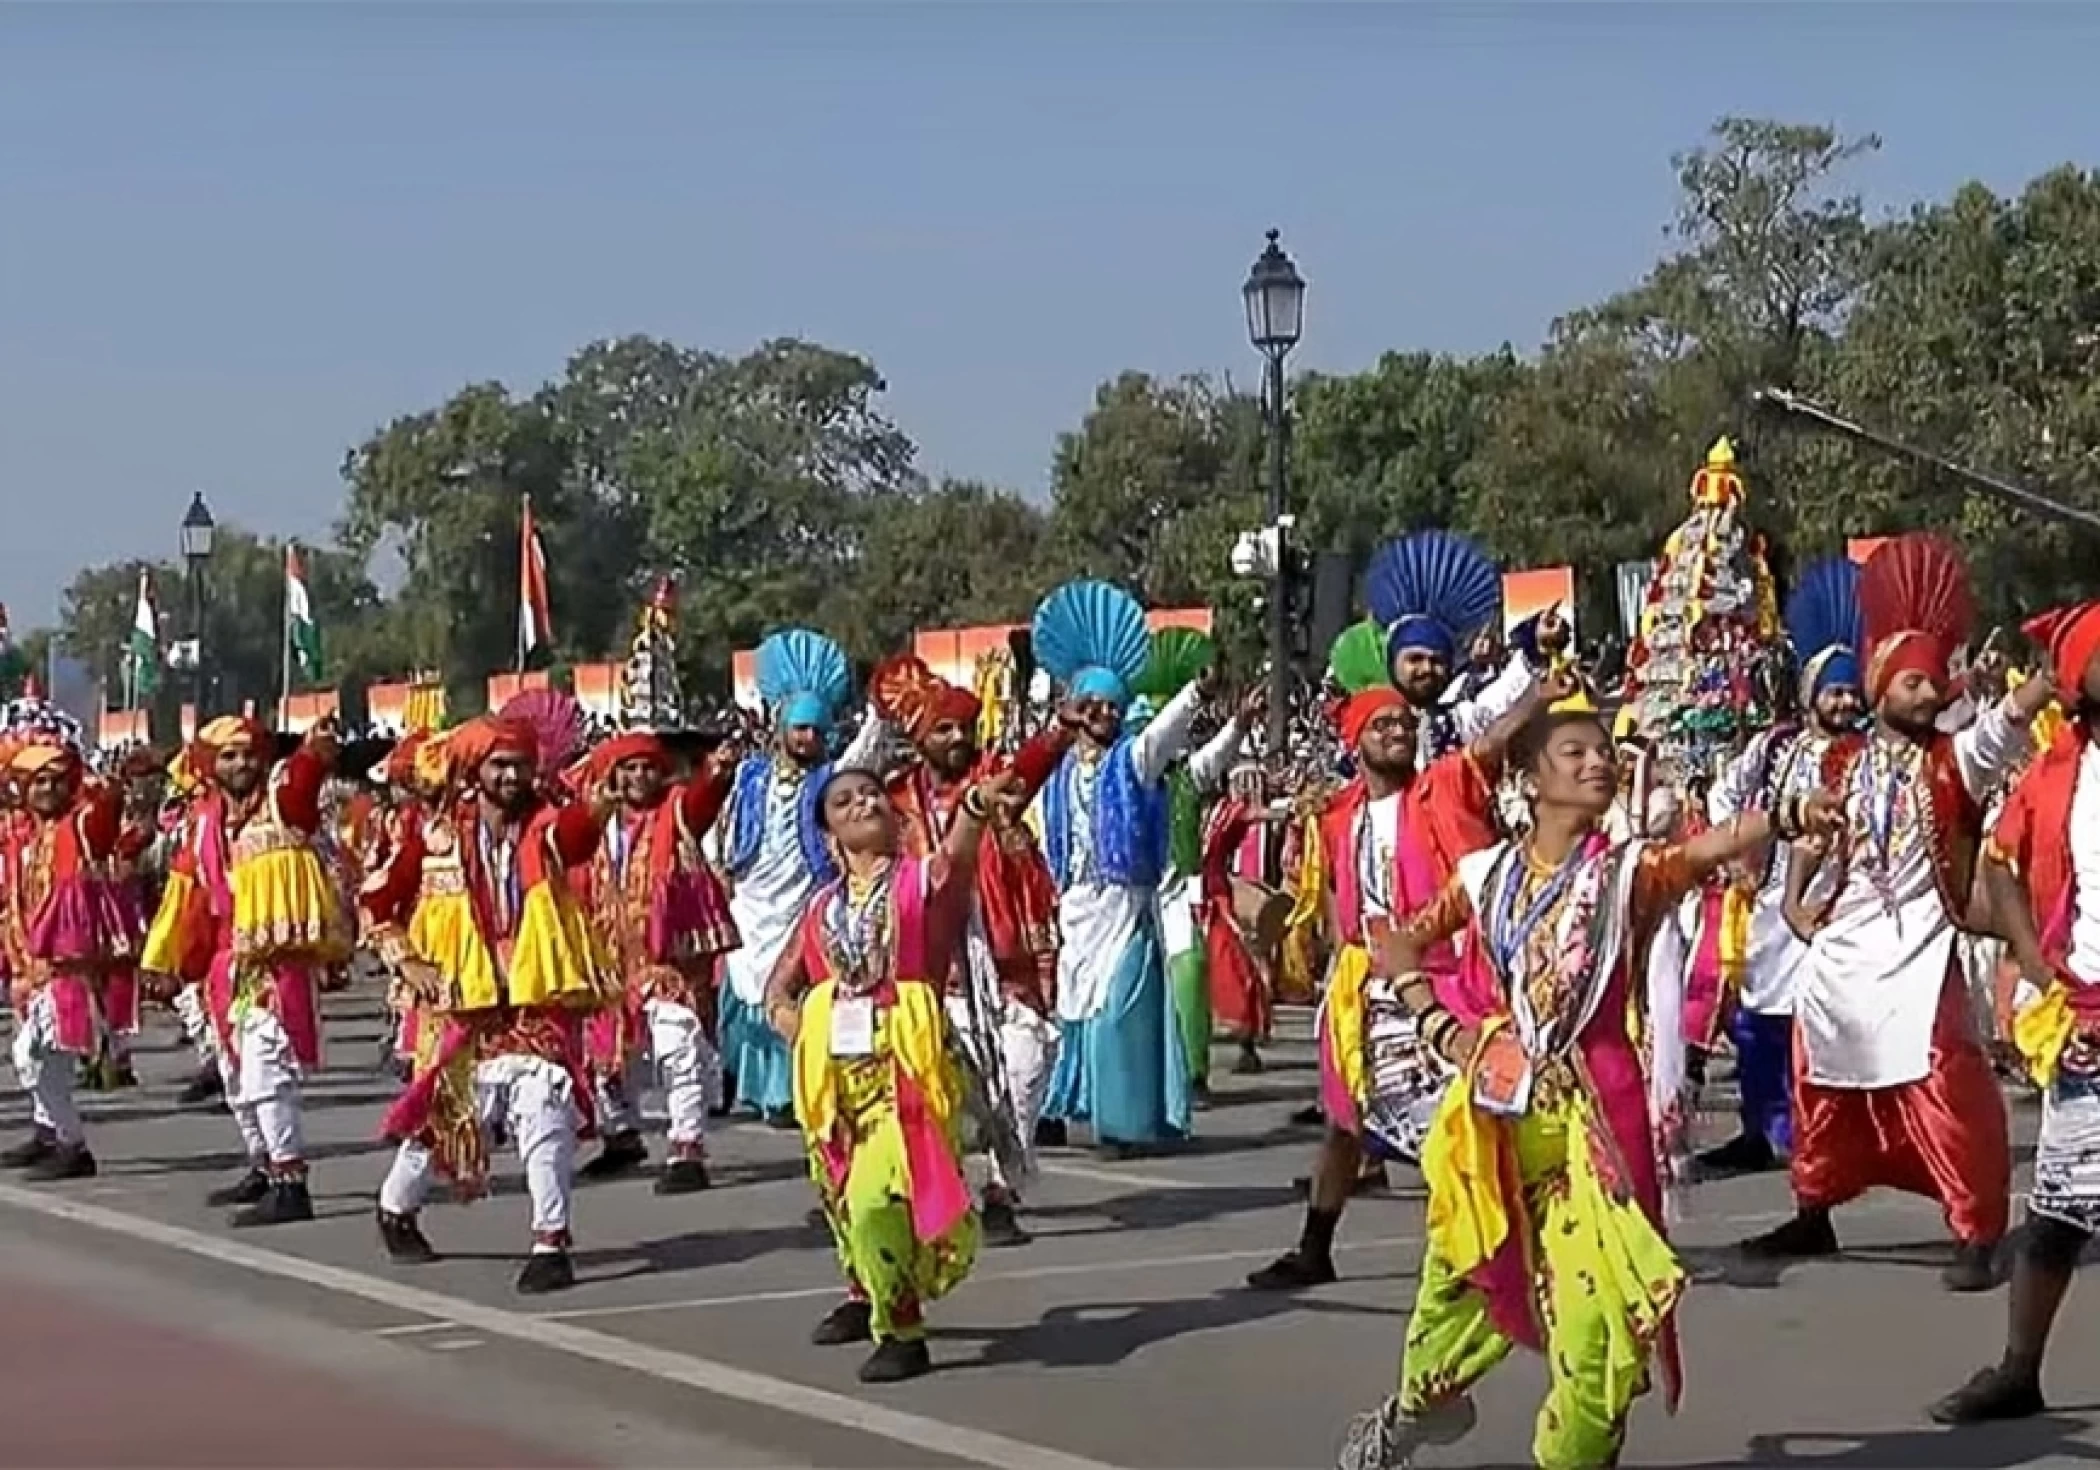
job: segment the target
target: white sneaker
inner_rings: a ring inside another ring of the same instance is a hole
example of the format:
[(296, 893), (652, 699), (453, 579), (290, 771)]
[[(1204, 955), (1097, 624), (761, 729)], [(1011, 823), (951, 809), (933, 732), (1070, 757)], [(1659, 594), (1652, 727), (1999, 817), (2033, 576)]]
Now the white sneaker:
[(1338, 1470), (1411, 1470), (1416, 1451), (1426, 1446), (1444, 1446), (1459, 1442), (1474, 1428), (1478, 1415), (1469, 1396), (1459, 1395), (1440, 1403), (1419, 1416), (1403, 1416), (1396, 1398), (1390, 1398), (1377, 1410), (1352, 1419), (1336, 1464)]

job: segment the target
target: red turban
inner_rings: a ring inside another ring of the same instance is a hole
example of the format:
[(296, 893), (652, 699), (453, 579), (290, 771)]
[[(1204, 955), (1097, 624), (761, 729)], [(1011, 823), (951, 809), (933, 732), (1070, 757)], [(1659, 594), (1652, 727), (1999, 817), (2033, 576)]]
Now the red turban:
[(453, 731), (447, 743), (447, 750), (461, 772), (472, 773), (488, 760), (501, 755), (516, 756), (536, 765), (538, 756), (537, 739), (531, 727), (522, 722), (484, 715)]
[(382, 764), (380, 774), (387, 783), (401, 787), (411, 786), (415, 782), (417, 756), (429, 738), (427, 732), (417, 731), (405, 736), (397, 742)]
[(1364, 690), (1353, 695), (1343, 703), (1338, 718), (1339, 730), (1345, 748), (1354, 752), (1370, 723), (1379, 715), (1389, 710), (1406, 708), (1407, 702), (1397, 689), (1381, 686)]
[(667, 773), (671, 764), (669, 753), (660, 740), (652, 734), (636, 732), (619, 736), (603, 743), (593, 752), (589, 764), (589, 773), (592, 780), (601, 782), (621, 765), (633, 760), (647, 759)]
[(1878, 704), (1896, 675), (1907, 672), (1927, 674), (1944, 694), (1949, 688), (1952, 647), (1943, 639), (1922, 631), (1906, 630), (1887, 636), (1875, 649), (1868, 666), (1865, 691), (1869, 704)]
[(870, 696), (878, 713), (901, 727), (915, 743), (923, 740), (937, 725), (950, 719), (973, 729), (981, 715), (982, 703), (973, 692), (938, 677), (922, 660), (910, 655), (899, 655), (879, 664), (870, 681)]
[(974, 731), (982, 711), (982, 702), (975, 693), (963, 687), (943, 681), (938, 687), (930, 692), (913, 722), (911, 734), (915, 740), (922, 738), (943, 721), (955, 721), (967, 730)]
[(2100, 655), (2100, 600), (2056, 609), (2033, 618), (2023, 625), (2023, 631), (2036, 643), (2047, 649), (2057, 689), (2067, 708), (2078, 702), (2087, 670), (2096, 655)]

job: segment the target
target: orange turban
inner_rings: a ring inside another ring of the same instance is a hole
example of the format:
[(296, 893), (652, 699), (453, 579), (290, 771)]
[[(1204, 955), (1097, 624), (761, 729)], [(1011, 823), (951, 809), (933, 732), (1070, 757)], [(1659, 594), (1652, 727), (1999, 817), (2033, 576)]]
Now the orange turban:
[(78, 771), (81, 763), (78, 753), (69, 747), (56, 741), (41, 740), (33, 738), (12, 749), (6, 765), (12, 773), (26, 778), (57, 765)]
[(1868, 666), (1865, 693), (1870, 704), (1878, 704), (1893, 680), (1899, 673), (1916, 672), (1929, 675), (1944, 694), (1949, 688), (1949, 666), (1953, 651), (1951, 645), (1941, 637), (1920, 630), (1904, 630), (1888, 636), (1875, 649)]
[(222, 716), (209, 721), (198, 733), (196, 742), (214, 753), (245, 744), (259, 749), (268, 742), (268, 733), (261, 722), (251, 717), (233, 716)]
[(656, 736), (641, 731), (616, 737), (603, 743), (592, 753), (588, 765), (590, 779), (601, 782), (621, 765), (633, 760), (649, 760), (667, 773), (671, 764), (669, 752)]
[(537, 738), (532, 728), (524, 723), (495, 716), (482, 716), (453, 731), (447, 741), (447, 751), (456, 769), (464, 773), (474, 773), (485, 762), (500, 755), (514, 756), (536, 765), (538, 757)]
[(2058, 693), (2067, 709), (2079, 703), (2087, 669), (2100, 651), (2100, 600), (2052, 610), (2028, 621), (2022, 628), (2030, 639), (2047, 649)]
[(1356, 693), (1343, 702), (1338, 717), (1339, 729), (1345, 749), (1354, 752), (1370, 723), (1378, 716), (1388, 710), (1405, 708), (1407, 702), (1398, 690), (1389, 686), (1376, 686)]

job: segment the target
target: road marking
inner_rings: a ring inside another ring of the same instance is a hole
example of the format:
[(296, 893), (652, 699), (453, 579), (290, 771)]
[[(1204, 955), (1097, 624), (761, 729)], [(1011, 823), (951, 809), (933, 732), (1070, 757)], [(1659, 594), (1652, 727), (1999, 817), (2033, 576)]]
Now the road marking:
[(436, 1318), (494, 1337), (567, 1354), (823, 1424), (858, 1432), (993, 1470), (1118, 1470), (1113, 1466), (1046, 1447), (867, 1402), (840, 1394), (690, 1355), (653, 1347), (582, 1327), (510, 1311), (267, 1250), (81, 1201), (0, 1184), (0, 1204), (272, 1277), (361, 1299), (414, 1315)]
[(1038, 1163), (1038, 1170), (1044, 1174), (1146, 1189), (1176, 1192), (1241, 1187), (1229, 1184), (1195, 1181), (1167, 1176), (1107, 1169), (1060, 1162)]
[(429, 1350), (444, 1352), (459, 1352), (485, 1346), (485, 1340), (477, 1337), (453, 1337), (436, 1340), (428, 1344)]
[[(1062, 1263), (1006, 1272), (978, 1272), (968, 1279), (980, 1286), (1199, 1265), (1207, 1266), (1273, 1258), (1279, 1253), (1272, 1247), (1085, 1263)], [(839, 1297), (842, 1287), (832, 1284), (819, 1287), (781, 1289), (561, 1310), (532, 1315), (534, 1320), (577, 1321), (621, 1316)], [(1334, 1250), (1357, 1252), (1419, 1246), (1423, 1239), (1418, 1235), (1402, 1235), (1339, 1243)], [(447, 1322), (423, 1322), (375, 1329), (371, 1335), (383, 1337), (412, 1337), (450, 1329), (458, 1324)]]

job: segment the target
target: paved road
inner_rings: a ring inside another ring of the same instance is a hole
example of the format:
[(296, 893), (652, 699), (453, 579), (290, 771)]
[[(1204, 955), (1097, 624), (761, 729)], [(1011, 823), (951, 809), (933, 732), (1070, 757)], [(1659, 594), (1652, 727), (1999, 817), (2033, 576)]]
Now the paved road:
[[(1390, 1385), (1422, 1230), (1418, 1198), (1359, 1201), (1342, 1228), (1344, 1282), (1295, 1299), (1249, 1294), (1239, 1280), (1295, 1237), (1299, 1211), (1288, 1181), (1307, 1166), (1313, 1133), (1288, 1121), (1312, 1086), (1303, 1021), (1266, 1076), (1226, 1080), (1195, 1147), (1174, 1159), (1106, 1164), (1078, 1152), (1050, 1155), (1027, 1248), (986, 1254), (975, 1278), (934, 1312), (937, 1374), (881, 1392), (855, 1382), (860, 1350), (811, 1347), (806, 1334), (838, 1291), (829, 1245), (804, 1220), (810, 1201), (791, 1140), (756, 1126), (731, 1126), (716, 1139), (716, 1191), (660, 1201), (640, 1179), (585, 1190), (578, 1205), (580, 1287), (559, 1299), (520, 1300), (509, 1288), (524, 1230), (523, 1201), (512, 1192), (467, 1208), (433, 1205), (426, 1223), (445, 1260), (407, 1271), (379, 1258), (368, 1212), (387, 1154), (372, 1136), (389, 1084), (367, 1072), (377, 1020), (353, 1002), (335, 1017), (332, 1070), (313, 1090), (317, 1222), (274, 1232), (232, 1233), (201, 1198), (238, 1166), (229, 1119), (172, 1105), (178, 1053), (144, 1053), (147, 1087), (100, 1103), (92, 1125), (104, 1176), (65, 1187), (0, 1184), (0, 1353), (0, 1465), (362, 1465), (984, 1466), (999, 1470), (1098, 1470), (1102, 1467), (1315, 1467), (1329, 1463), (1343, 1423)], [(2074, 1292), (2050, 1383), (2065, 1412), (2029, 1425), (1950, 1437), (1925, 1423), (1920, 1408), (1997, 1351), (2004, 1297), (1952, 1298), (1936, 1288), (1942, 1232), (1930, 1207), (1889, 1196), (1860, 1204), (1842, 1218), (1848, 1257), (1751, 1281), (1720, 1246), (1783, 1215), (1784, 1181), (1764, 1177), (1701, 1188), (1678, 1230), (1706, 1279), (1685, 1310), (1690, 1389), (1677, 1419), (1646, 1403), (1637, 1414), (1628, 1464), (1671, 1467), (2081, 1464), (2100, 1458), (2100, 1317)], [(1480, 1431), (1435, 1464), (1522, 1464), (1543, 1375), (1536, 1361), (1512, 1361), (1484, 1387)], [(20, 1127), (20, 1106), (7, 1105), (0, 1130)]]

